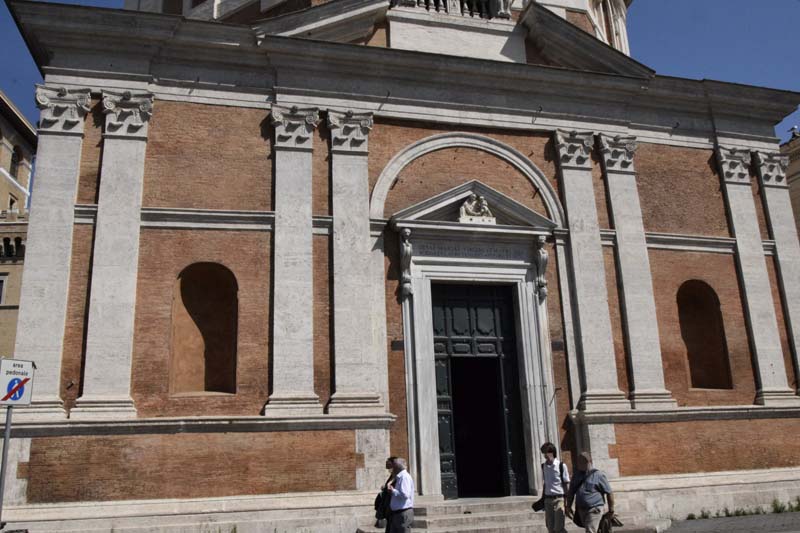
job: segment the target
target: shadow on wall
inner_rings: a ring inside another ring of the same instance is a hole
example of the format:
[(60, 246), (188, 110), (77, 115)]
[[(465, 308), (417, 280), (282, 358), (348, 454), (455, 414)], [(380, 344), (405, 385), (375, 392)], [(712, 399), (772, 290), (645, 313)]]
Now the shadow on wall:
[(681, 285), (677, 294), (677, 300), (681, 333), (687, 352), (691, 387), (707, 389), (733, 389), (727, 344), (719, 299), (712, 287), (700, 280), (688, 280)]
[(236, 392), (236, 375), (238, 308), (238, 285), (232, 272), (222, 265), (215, 263), (195, 263), (184, 269), (178, 276), (173, 292), (170, 383), (170, 394), (178, 394), (212, 392), (232, 394)]

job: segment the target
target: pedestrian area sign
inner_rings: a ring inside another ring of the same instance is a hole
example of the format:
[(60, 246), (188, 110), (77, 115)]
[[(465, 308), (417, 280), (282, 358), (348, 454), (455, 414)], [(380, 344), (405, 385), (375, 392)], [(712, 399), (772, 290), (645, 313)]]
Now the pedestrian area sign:
[(32, 361), (25, 361), (13, 359), (0, 359), (0, 405), (29, 405), (31, 401), (34, 372), (34, 365)]

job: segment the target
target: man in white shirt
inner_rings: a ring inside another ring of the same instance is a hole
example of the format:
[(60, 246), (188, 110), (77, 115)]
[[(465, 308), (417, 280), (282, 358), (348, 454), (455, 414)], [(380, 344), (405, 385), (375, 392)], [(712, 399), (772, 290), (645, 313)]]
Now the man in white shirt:
[[(401, 458), (390, 458), (393, 478), (387, 483), (386, 487), (390, 494), (390, 515), (387, 522), (386, 533), (410, 533), (414, 517), (413, 509), (415, 489), (414, 481), (408, 472), (405, 460)], [(386, 465), (389, 466), (389, 460)]]
[(566, 533), (565, 524), (565, 495), (567, 494), (570, 480), (567, 467), (557, 457), (557, 449), (554, 444), (547, 442), (539, 449), (546, 459), (542, 465), (544, 482), (544, 495), (546, 527), (549, 533)]

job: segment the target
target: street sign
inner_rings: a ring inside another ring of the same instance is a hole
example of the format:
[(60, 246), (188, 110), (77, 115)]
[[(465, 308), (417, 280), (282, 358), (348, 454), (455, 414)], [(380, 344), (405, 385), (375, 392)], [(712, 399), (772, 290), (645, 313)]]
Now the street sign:
[(34, 375), (34, 366), (33, 362), (14, 359), (0, 359), (0, 405), (18, 406), (23, 405), (28, 405), (31, 403), (33, 379)]

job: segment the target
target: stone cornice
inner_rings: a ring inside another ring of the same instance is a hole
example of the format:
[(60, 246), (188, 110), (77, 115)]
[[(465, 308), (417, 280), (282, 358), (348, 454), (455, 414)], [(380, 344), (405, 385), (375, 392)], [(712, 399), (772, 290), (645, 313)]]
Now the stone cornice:
[(328, 112), (328, 126), (331, 131), (331, 148), (333, 152), (364, 153), (368, 153), (368, 137), (373, 125), (373, 117), (372, 113), (355, 113), (351, 111), (341, 112), (332, 110)]
[(82, 135), (84, 130), (84, 118), (90, 110), (91, 95), (89, 89), (69, 89), (44, 85), (36, 85), (36, 104), (42, 113), (39, 122), (39, 133), (52, 133)]
[(746, 149), (734, 148), (728, 148), (719, 146), (716, 151), (717, 160), (725, 182), (733, 184), (744, 184), (749, 185), (751, 181), (750, 173), (751, 155), (750, 151)]
[(601, 134), (599, 138), (601, 158), (607, 173), (630, 173), (634, 172), (634, 164), (633, 160), (637, 145), (635, 136), (612, 136)]
[(310, 108), (288, 107), (273, 105), (271, 110), (270, 119), (275, 131), (275, 148), (303, 150), (313, 150), (313, 133), (320, 121), (319, 108)]
[(147, 139), (149, 119), (152, 115), (154, 95), (150, 93), (134, 93), (130, 91), (120, 92), (104, 91), (102, 100), (103, 112), (105, 116), (105, 125), (104, 138), (112, 137), (138, 139)]
[(765, 187), (788, 188), (788, 183), (786, 178), (786, 174), (789, 162), (788, 156), (783, 155), (776, 153), (772, 153), (757, 151), (755, 154), (755, 163), (761, 186)]
[(561, 168), (590, 169), (592, 165), (591, 154), (594, 141), (594, 136), (593, 132), (582, 132), (557, 130), (555, 133), (555, 145), (558, 152), (560, 164)]
[[(256, 31), (248, 27), (186, 20), (164, 15), (12, 0), (8, 1), (40, 66), (87, 75), (93, 66), (87, 63), (84, 72), (73, 62), (58, 64), (59, 58), (84, 50), (94, 52), (100, 47), (106, 49), (111, 63), (127, 66), (129, 72), (113, 71), (101, 73), (107, 78), (136, 76), (192, 82), (185, 68), (186, 61), (211, 76), (230, 76), (232, 71), (246, 72), (252, 87), (270, 91), (273, 77), (280, 72), (283, 86), (299, 89), (314, 87), (333, 96), (343, 92), (326, 81), (336, 79), (348, 87), (360, 87), (350, 95), (357, 101), (398, 98), (404, 102), (437, 109), (470, 101), (482, 105), (487, 112), (500, 113), (516, 105), (514, 112), (538, 116), (580, 117), (601, 123), (634, 122), (638, 124), (648, 123), (654, 109), (668, 113), (676, 121), (710, 128), (709, 111), (737, 119), (722, 126), (740, 133), (774, 139), (772, 125), (794, 110), (800, 100), (797, 93), (715, 82), (663, 77), (648, 79), (577, 70), (454, 57), (392, 49), (270, 36), (258, 40)], [(421, 94), (435, 83), (454, 83), (469, 90), (455, 92), (443, 99), (441, 90), (432, 101)], [(497, 87), (503, 87), (503, 99), (497, 98)], [(138, 27), (135, 36), (129, 32), (132, 26)]]

